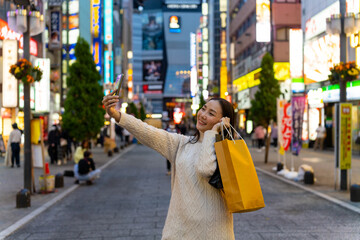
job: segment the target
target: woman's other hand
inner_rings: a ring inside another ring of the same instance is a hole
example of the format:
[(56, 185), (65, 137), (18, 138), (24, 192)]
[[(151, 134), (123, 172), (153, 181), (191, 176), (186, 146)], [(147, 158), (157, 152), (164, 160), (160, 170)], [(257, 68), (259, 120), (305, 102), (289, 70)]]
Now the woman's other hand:
[(221, 118), (219, 122), (213, 126), (212, 130), (215, 131), (220, 132), (221, 128), (221, 123), (223, 123), (226, 128), (230, 128), (230, 118), (226, 117), (222, 117), (224, 118)]
[(116, 122), (119, 122), (121, 117), (121, 113), (115, 109), (115, 107), (119, 101), (119, 96), (115, 95), (113, 97), (113, 93), (111, 93), (103, 97), (102, 103), (104, 104), (106, 112), (113, 118), (114, 118)]

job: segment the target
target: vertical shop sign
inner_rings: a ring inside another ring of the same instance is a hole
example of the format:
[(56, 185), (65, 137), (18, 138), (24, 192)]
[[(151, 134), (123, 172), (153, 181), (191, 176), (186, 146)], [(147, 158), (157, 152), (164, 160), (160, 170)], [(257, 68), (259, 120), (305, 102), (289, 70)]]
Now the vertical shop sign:
[(271, 32), (270, 15), (270, 0), (256, 0), (256, 41), (259, 42), (270, 42), (271, 36)]
[(91, 12), (91, 23), (92, 43), (92, 52), (95, 64), (97, 69), (100, 73), (101, 75), (102, 60), (101, 62), (102, 57), (101, 56), (102, 52), (101, 43), (101, 4), (100, 0), (92, 0), (91, 3), (92, 3)]
[(38, 112), (49, 112), (50, 110), (50, 59), (46, 58), (38, 58), (37, 60), (36, 58), (34, 65), (39, 67), (43, 72), (43, 73), (42, 77), (40, 81), (34, 83), (35, 87), (35, 111)]
[(60, 10), (52, 10), (50, 13), (50, 18), (49, 37), (50, 38), (49, 41), (48, 48), (51, 49), (60, 49), (61, 47), (61, 32), (62, 34), (61, 27), (61, 14)]
[(294, 155), (298, 155), (301, 149), (302, 143), (302, 133), (303, 119), (305, 106), (306, 98), (305, 96), (296, 96), (298, 97), (293, 97), (291, 102), (292, 106), (291, 105), (292, 111), (292, 152)]
[(291, 120), (292, 122), (291, 115), (291, 103), (285, 103), (283, 109), (283, 116), (281, 122), (281, 130), (282, 138), (283, 148), (286, 152), (288, 150), (291, 143)]
[(3, 44), (2, 49), (3, 53), (3, 70), (2, 97), (2, 107), (12, 108), (17, 107), (18, 101), (18, 80), (9, 72), (10, 66), (16, 63), (17, 61), (18, 44), (17, 40), (3, 40)]
[(351, 143), (352, 139), (351, 124), (351, 116), (352, 104), (350, 103), (341, 103), (340, 106), (340, 168), (341, 170), (350, 169), (351, 167), (351, 157), (352, 153), (351, 148), (352, 148)]

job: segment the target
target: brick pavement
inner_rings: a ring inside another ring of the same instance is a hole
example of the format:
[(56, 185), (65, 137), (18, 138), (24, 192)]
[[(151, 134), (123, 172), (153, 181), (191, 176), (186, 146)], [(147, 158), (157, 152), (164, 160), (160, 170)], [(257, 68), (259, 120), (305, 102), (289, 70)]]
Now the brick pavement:
[[(31, 208), (24, 208), (16, 209), (16, 195), (19, 190), (23, 188), (24, 184), (23, 154), (22, 153), (20, 162), (21, 166), (20, 168), (11, 168), (4, 165), (4, 157), (0, 158), (0, 232), (10, 226), (18, 220), (24, 217), (36, 209), (55, 198), (67, 190), (74, 185), (74, 177), (64, 177), (64, 188), (57, 188), (55, 193), (41, 194), (36, 193), (31, 196)], [(98, 168), (107, 163), (112, 157), (108, 157), (104, 152), (102, 147), (95, 147), (91, 149), (96, 166)], [(49, 164), (50, 172), (53, 175), (64, 172), (64, 170), (73, 170), (73, 160), (65, 164), (59, 166)], [(43, 173), (43, 168), (34, 168), (35, 184), (37, 192), (40, 189), (38, 177)], [(46, 155), (45, 161), (50, 162), (50, 158)], [(115, 153), (113, 157), (117, 157)]]
[[(125, 153), (104, 170), (101, 178), (92, 186), (80, 186), (68, 196), (43, 213), (10, 236), (5, 240), (28, 240), (49, 239), (53, 240), (92, 239), (143, 240), (147, 239), (160, 240), (170, 198), (170, 177), (165, 174), (165, 159), (153, 150), (141, 145), (135, 145), (135, 148)], [(358, 227), (360, 222), (359, 215), (320, 198), (311, 193), (274, 179), (265, 174), (259, 172), (259, 178), (265, 199), (266, 207), (258, 211), (241, 214), (234, 214), (234, 230), (236, 239), (254, 239), (258, 240), (271, 239), (322, 239), (326, 240), (349, 239), (358, 239), (360, 232)]]
[[(74, 185), (74, 178), (64, 178), (65, 187), (58, 189), (57, 193), (47, 194), (36, 194), (31, 197), (31, 207), (26, 209), (15, 209), (16, 194), (23, 186), (23, 167), (11, 169), (2, 165), (3, 160), (0, 161), (0, 232), (33, 211), (51, 200)], [(354, 206), (360, 209), (360, 203), (350, 202), (349, 191), (342, 191), (334, 190), (334, 161), (333, 152), (315, 152), (311, 149), (303, 149), (298, 157), (294, 158), (294, 166), (297, 171), (299, 164), (310, 164), (314, 169), (317, 181), (315, 185), (305, 185), (309, 188), (320, 192), (338, 199)], [(268, 165), (263, 163), (264, 157), (264, 152), (258, 152), (249, 145), (249, 148), (256, 166), (270, 173), (275, 174), (272, 168), (277, 164), (277, 153), (271, 148)], [(101, 148), (97, 148), (92, 149), (98, 168), (111, 159), (105, 154)], [(352, 182), (360, 182), (360, 158), (354, 155), (352, 165)], [(72, 163), (59, 166), (51, 165), (50, 170), (52, 174), (61, 173), (66, 169), (72, 169)], [(38, 190), (38, 176), (42, 174), (42, 169), (35, 169), (35, 182)], [(166, 214), (167, 206), (161, 211), (162, 216)], [(287, 167), (290, 168), (290, 156), (288, 156)], [(126, 204), (132, 205), (134, 201), (130, 199)], [(144, 185), (143, 191), (152, 187)], [(152, 207), (151, 202), (141, 204), (150, 204), (146, 207)], [(122, 184), (120, 182), (111, 184)], [(152, 166), (143, 166), (147, 168)], [(148, 216), (151, 218), (154, 216)], [(163, 224), (158, 223), (162, 226)]]

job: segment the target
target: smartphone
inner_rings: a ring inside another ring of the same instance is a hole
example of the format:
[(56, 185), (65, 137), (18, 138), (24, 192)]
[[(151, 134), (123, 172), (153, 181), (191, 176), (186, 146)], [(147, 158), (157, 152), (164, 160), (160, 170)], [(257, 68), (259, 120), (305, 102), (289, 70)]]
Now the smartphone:
[(122, 88), (123, 81), (125, 74), (119, 74), (116, 79), (115, 84), (115, 90), (113, 94), (113, 96), (118, 95), (120, 97), (121, 92)]

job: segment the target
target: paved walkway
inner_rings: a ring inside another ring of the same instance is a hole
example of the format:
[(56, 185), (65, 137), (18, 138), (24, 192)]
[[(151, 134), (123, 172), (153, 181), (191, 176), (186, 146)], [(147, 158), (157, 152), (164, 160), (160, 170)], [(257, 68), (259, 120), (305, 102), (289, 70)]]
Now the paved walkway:
[[(41, 194), (36, 193), (31, 196), (31, 208), (16, 208), (16, 196), (17, 192), (24, 187), (24, 168), (23, 155), (22, 153), (20, 162), (21, 166), (20, 168), (11, 168), (4, 165), (4, 158), (0, 158), (0, 232), (11, 225), (18, 220), (24, 217), (36, 209), (42, 206), (74, 186), (74, 177), (64, 177), (64, 188), (57, 188), (55, 193)], [(97, 169), (109, 161), (117, 155), (115, 153), (113, 157), (109, 157), (104, 152), (102, 147), (95, 147), (91, 149)], [(65, 164), (59, 166), (49, 164), (50, 172), (53, 175), (64, 172), (64, 170), (73, 170), (73, 160)], [(43, 168), (34, 168), (35, 183), (36, 191), (40, 191), (39, 180), (39, 176), (43, 174)], [(49, 156), (46, 156), (46, 162), (50, 162)]]
[[(93, 186), (82, 185), (66, 197), (9, 236), (4, 240), (66, 240), (83, 239), (106, 240), (160, 240), (170, 200), (170, 176), (165, 174), (165, 159), (153, 150), (141, 145), (137, 145), (119, 157), (104, 170), (102, 176)], [(271, 176), (258, 171), (258, 175), (262, 188), (266, 207), (258, 211), (241, 214), (234, 214), (234, 226), (235, 240), (261, 240), (296, 239), (319, 240), (336, 240), (341, 239), (358, 240), (360, 233), (360, 215), (339, 206), (294, 186), (275, 179)]]
[[(74, 186), (74, 178), (64, 178), (64, 188), (57, 189), (57, 192), (49, 194), (34, 194), (31, 198), (31, 207), (26, 209), (19, 209), (15, 208), (16, 204), (16, 194), (23, 186), (23, 162), (21, 162), (21, 168), (10, 168), (3, 165), (3, 158), (0, 161), (0, 232), (9, 227), (19, 220), (23, 218), (42, 206), (53, 200), (58, 196), (66, 192)], [(305, 185), (308, 188), (340, 200), (360, 210), (360, 203), (350, 202), (350, 191), (344, 191), (334, 190), (334, 161), (333, 152), (315, 152), (311, 149), (303, 149), (298, 157), (294, 157), (294, 166), (296, 171), (301, 164), (306, 164), (310, 165), (314, 168), (316, 180), (315, 185)], [(270, 150), (269, 160), (267, 164), (264, 164), (264, 151), (258, 152), (256, 148), (253, 148), (249, 145), (250, 150), (255, 164), (258, 168), (272, 175), (276, 175), (272, 169), (275, 167), (278, 160), (277, 154), (272, 147)], [(100, 167), (113, 159), (117, 158), (117, 154), (110, 158), (104, 153), (102, 148), (95, 147), (92, 150), (97, 167)], [(351, 183), (357, 182), (360, 183), (360, 158), (354, 155), (352, 163), (352, 170)], [(73, 164), (72, 162), (65, 165), (58, 166), (56, 165), (50, 165), (50, 170), (51, 174), (62, 173), (66, 169), (71, 171)], [(38, 178), (42, 173), (42, 169), (35, 169), (35, 178), (36, 188), (39, 189)], [(287, 168), (291, 168), (290, 161), (290, 155), (288, 155)], [(305, 184), (299, 183), (302, 186)]]

